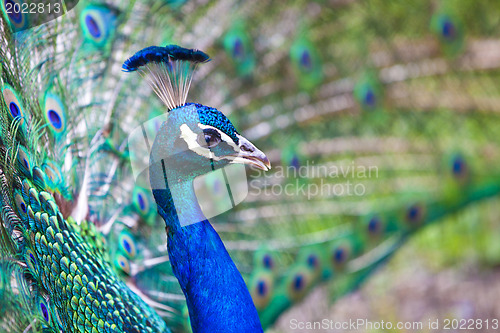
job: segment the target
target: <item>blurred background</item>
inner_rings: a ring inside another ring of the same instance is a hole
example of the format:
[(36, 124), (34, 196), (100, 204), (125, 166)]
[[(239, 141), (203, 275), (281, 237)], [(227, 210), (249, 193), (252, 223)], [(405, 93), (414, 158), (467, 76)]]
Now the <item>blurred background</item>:
[[(157, 44), (174, 43), (206, 51), (213, 60), (199, 67), (188, 100), (216, 107), (229, 117), (237, 129), (268, 156), (274, 168), (266, 173), (247, 169), (249, 196), (232, 210), (211, 219), (248, 285), (264, 325), (271, 332), (351, 331), (291, 327), (293, 321), (312, 322), (327, 319), (341, 322), (363, 318), (375, 322), (423, 322), (423, 329), (358, 329), (353, 331), (386, 332), (441, 332), (454, 331), (493, 332), (492, 320), (500, 319), (499, 303), (500, 223), (499, 219), (500, 103), (500, 3), (493, 1), (444, 0), (403, 2), (371, 0), (289, 1), (220, 1), (156, 2), (154, 6), (140, 9), (158, 14), (151, 17), (151, 25), (163, 27), (163, 35), (151, 37)], [(203, 180), (215, 199), (226, 205), (226, 185), (208, 176)], [(473, 326), (444, 328), (444, 319), (483, 320)], [(428, 328), (427, 321), (439, 320), (438, 328)], [(160, 102), (152, 115), (162, 114)]]
[[(124, 61), (144, 46), (174, 44), (206, 51), (212, 60), (198, 68), (187, 100), (216, 108), (228, 116), (240, 133), (266, 154), (274, 167), (268, 172), (246, 169), (248, 195), (242, 203), (211, 220), (248, 285), (265, 330), (275, 333), (296, 332), (351, 331), (291, 327), (293, 322), (368, 320), (375, 322), (422, 322), (422, 329), (360, 329), (352, 331), (387, 332), (497, 332), (500, 316), (500, 139), (500, 2), (495, 0), (430, 0), (408, 1), (359, 0), (272, 1), (200, 0), (141, 0), (125, 2), (111, 1), (81, 1), (67, 15), (14, 39), (2, 38), (2, 45), (23, 60), (12, 74), (22, 91), (55, 91), (68, 111), (68, 132), (43, 135), (60, 165), (70, 139), (76, 143), (61, 175), (77, 190), (87, 170), (94, 177), (88, 188), (91, 221), (105, 232), (110, 261), (123, 279), (154, 300), (174, 308), (176, 315), (161, 313), (174, 332), (190, 332), (184, 297), (166, 259), (164, 223), (158, 216), (147, 180), (134, 180), (128, 160), (138, 158), (126, 145), (128, 135), (138, 126), (165, 113), (165, 108), (139, 75), (124, 75), (121, 70)], [(227, 206), (228, 185), (209, 175), (198, 183), (214, 197), (213, 205)], [(444, 328), (445, 319), (466, 320), (467, 326)], [(124, 237), (137, 247), (132, 255), (119, 246)], [(440, 322), (436, 329), (427, 327), (428, 320)], [(161, 123), (152, 122), (150, 130), (157, 132)], [(2, 35), (13, 25), (2, 24)]]
[[(219, 231), (240, 269), (245, 270), (259, 308), (265, 317), (271, 307), (281, 305), (274, 293), (284, 292), (278, 287), (297, 272), (308, 272), (303, 263), (318, 255), (321, 273), (307, 273), (309, 291), (292, 299), (291, 309), (279, 317), (271, 332), (321, 332), (325, 329), (292, 329), (292, 321), (320, 321), (325, 318), (341, 322), (363, 318), (377, 322), (423, 322), (423, 329), (360, 329), (352, 331), (387, 332), (437, 332), (454, 331), (493, 332), (494, 327), (478, 326), (444, 330), (444, 319), (499, 319), (500, 240), (499, 201), (497, 197), (500, 121), (499, 117), (500, 5), (493, 1), (428, 1), (408, 2), (339, 0), (335, 1), (246, 2), (223, 6), (224, 2), (207, 3), (205, 15), (214, 11), (212, 31), (217, 40), (206, 49), (214, 60), (200, 69), (191, 98), (217, 107), (229, 116), (239, 130), (269, 156), (274, 168), (266, 174), (249, 171), (249, 195), (245, 202), (215, 220)], [(267, 275), (255, 270), (258, 254), (251, 269), (240, 258), (253, 251), (273, 254), (279, 268), (273, 270), (272, 296), (259, 294), (259, 281), (266, 281)], [(439, 320), (439, 328), (426, 327), (428, 320)]]

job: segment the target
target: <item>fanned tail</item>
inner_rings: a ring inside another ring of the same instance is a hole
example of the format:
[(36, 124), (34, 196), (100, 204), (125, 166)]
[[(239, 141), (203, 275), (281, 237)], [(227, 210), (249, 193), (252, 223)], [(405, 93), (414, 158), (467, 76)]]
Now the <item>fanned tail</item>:
[[(500, 44), (492, 32), (499, 28), (490, 14), (498, 5), (465, 1), (462, 5), (432, 7), (426, 2), (410, 4), (340, 1), (321, 3), (292, 2), (285, 8), (269, 2), (254, 1), (238, 3), (222, 0), (213, 2), (141, 1), (82, 2), (66, 15), (40, 26), (10, 34), (11, 24), (2, 16), (0, 31), (0, 201), (3, 207), (0, 216), (0, 328), (15, 332), (66, 329), (67, 313), (78, 303), (59, 304), (60, 285), (45, 280), (51, 273), (64, 271), (61, 260), (43, 261), (44, 250), (65, 253), (65, 243), (84, 244), (75, 251), (90, 268), (85, 268), (88, 276), (104, 271), (117, 287), (117, 294), (140, 306), (132, 318), (147, 318), (157, 330), (170, 330), (190, 331), (186, 303), (166, 256), (164, 222), (160, 221), (148, 185), (136, 178), (130, 164), (140, 157), (128, 144), (129, 134), (143, 123), (147, 137), (159, 131), (158, 115), (185, 104), (194, 69), (209, 58), (198, 50), (181, 50), (173, 46), (145, 48), (126, 61), (125, 56), (148, 45), (164, 45), (171, 42), (199, 47), (213, 56), (213, 60), (196, 70), (201, 82), (191, 89), (191, 96), (228, 114), (241, 133), (268, 154), (274, 169), (265, 173), (249, 170), (249, 195), (243, 203), (212, 221), (245, 280), (265, 328), (269, 328), (287, 311), (321, 285), (329, 285), (334, 300), (353, 290), (425, 227), (462, 234), (460, 216), (467, 215), (478, 234), (498, 235), (496, 224), (488, 225), (483, 202), (496, 201), (500, 190), (498, 131)], [(224, 188), (216, 178), (207, 177), (204, 184), (224, 205)], [(121, 71), (138, 71), (150, 86)], [(66, 237), (59, 245), (58, 230)], [(157, 94), (164, 105), (151, 96)]]

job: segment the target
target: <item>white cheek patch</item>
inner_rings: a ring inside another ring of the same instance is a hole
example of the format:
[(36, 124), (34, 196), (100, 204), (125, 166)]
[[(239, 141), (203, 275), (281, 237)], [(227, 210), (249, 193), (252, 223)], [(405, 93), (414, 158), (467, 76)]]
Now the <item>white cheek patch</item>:
[(191, 130), (186, 124), (182, 124), (180, 128), (181, 132), (180, 138), (186, 142), (188, 149), (192, 151), (201, 156), (211, 159), (215, 158), (215, 155), (207, 148), (200, 145), (197, 140), (198, 135)]

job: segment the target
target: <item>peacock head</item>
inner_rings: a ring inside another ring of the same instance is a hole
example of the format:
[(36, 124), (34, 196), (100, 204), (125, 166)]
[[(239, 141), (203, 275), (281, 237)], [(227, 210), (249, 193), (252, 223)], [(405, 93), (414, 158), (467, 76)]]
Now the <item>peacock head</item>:
[(124, 63), (123, 71), (137, 71), (144, 77), (169, 110), (167, 117), (158, 131), (150, 153), (150, 181), (158, 206), (169, 212), (163, 215), (171, 215), (173, 209), (177, 213), (181, 226), (201, 221), (204, 217), (195, 201), (193, 182), (195, 178), (232, 164), (248, 164), (267, 171), (271, 166), (266, 156), (248, 140), (239, 134), (229, 119), (216, 109), (199, 104), (185, 103), (194, 70), (198, 64), (209, 60), (208, 56), (201, 51), (184, 49), (174, 45), (163, 47), (152, 46), (138, 52)]
[(248, 140), (239, 134), (229, 119), (221, 112), (214, 108), (192, 103), (187, 104), (173, 109), (169, 112), (167, 120), (163, 123), (157, 135), (151, 151), (151, 162), (155, 163), (162, 160), (168, 170), (166, 170), (169, 182), (176, 181), (192, 180), (196, 177), (232, 164), (248, 164), (267, 171), (271, 166), (267, 156)]

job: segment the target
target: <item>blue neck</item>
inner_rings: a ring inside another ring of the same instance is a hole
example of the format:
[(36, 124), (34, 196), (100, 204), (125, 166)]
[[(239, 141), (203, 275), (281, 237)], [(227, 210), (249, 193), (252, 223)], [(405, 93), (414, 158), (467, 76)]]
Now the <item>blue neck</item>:
[(187, 181), (173, 189), (176, 198), (182, 198), (174, 200), (169, 188), (153, 190), (159, 213), (166, 222), (167, 230), (167, 245), (169, 256), (173, 271), (179, 282), (186, 298), (193, 332), (263, 332), (256, 309), (242, 277), (231, 259), (220, 238), (207, 219), (202, 217), (202, 222), (192, 224), (181, 227), (176, 209), (186, 209), (189, 203), (193, 212), (192, 218), (196, 220), (200, 218), (201, 211), (195, 197), (192, 181)]

